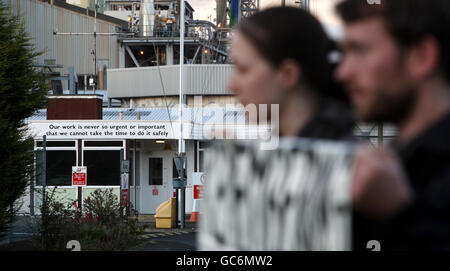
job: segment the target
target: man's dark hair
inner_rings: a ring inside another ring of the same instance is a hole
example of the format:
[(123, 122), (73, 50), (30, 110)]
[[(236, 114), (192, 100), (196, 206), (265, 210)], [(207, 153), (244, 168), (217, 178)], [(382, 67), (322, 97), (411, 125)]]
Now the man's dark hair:
[(333, 44), (329, 39), (319, 21), (313, 16), (302, 9), (291, 7), (277, 7), (264, 10), (244, 20), (237, 26), (237, 30), (250, 40), (262, 57), (274, 66), (278, 66), (284, 59), (291, 59), (297, 61), (302, 69), (303, 79), (316, 91), (322, 94), (336, 95), (332, 91), (330, 86), (331, 82), (331, 65), (328, 59), (328, 55)]
[(381, 4), (369, 4), (367, 0), (346, 0), (337, 5), (336, 9), (339, 14), (346, 23), (351, 23), (374, 17), (378, 17), (382, 18), (388, 31), (401, 47), (406, 48), (412, 46), (427, 37), (431, 37), (435, 39), (440, 47), (440, 68), (446, 79), (450, 81), (450, 0), (381, 0)]

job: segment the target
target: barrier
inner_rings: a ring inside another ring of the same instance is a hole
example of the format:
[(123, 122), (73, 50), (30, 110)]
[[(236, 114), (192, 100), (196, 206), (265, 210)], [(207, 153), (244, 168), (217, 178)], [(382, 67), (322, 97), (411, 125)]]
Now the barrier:
[(199, 220), (199, 199), (194, 199), (193, 205), (193, 209), (191, 213), (190, 220), (190, 222), (198, 222)]
[(170, 198), (170, 199), (162, 203), (157, 207), (155, 216), (156, 222), (156, 228), (172, 228), (176, 226), (176, 199), (174, 198)]

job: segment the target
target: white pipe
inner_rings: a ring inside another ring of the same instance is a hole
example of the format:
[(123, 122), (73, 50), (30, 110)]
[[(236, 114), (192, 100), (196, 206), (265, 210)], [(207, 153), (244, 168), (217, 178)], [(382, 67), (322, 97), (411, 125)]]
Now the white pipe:
[[(179, 107), (179, 112), (180, 134), (178, 148), (180, 157), (185, 152), (184, 148), (183, 131), (183, 113), (182, 115), (184, 105), (183, 101), (184, 87), (184, 43), (185, 21), (185, 0), (180, 0), (180, 7), (181, 5), (180, 14), (180, 84)], [(180, 193), (180, 202), (179, 209), (181, 217), (180, 220), (180, 228), (184, 230), (185, 224), (185, 188), (179, 189)], [(185, 166), (184, 165), (184, 157), (182, 163), (182, 169), (181, 177), (185, 178), (184, 173)]]
[(155, 35), (153, 35), (155, 16), (154, 4), (153, 0), (141, 0), (140, 11), (140, 32), (141, 36), (149, 36), (153, 37)]
[(180, 134), (178, 148), (178, 152), (180, 156), (183, 152), (184, 154), (183, 133), (183, 117), (182, 113), (184, 102), (183, 104), (184, 84), (184, 40), (185, 26), (184, 28), (185, 20), (185, 4), (184, 0), (181, 0), (180, 3), (180, 57), (180, 82), (179, 105), (179, 116)]

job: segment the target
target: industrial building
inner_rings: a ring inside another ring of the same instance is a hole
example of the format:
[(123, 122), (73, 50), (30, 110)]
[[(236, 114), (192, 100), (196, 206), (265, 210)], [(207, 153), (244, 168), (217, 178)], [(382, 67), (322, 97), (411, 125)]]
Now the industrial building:
[[(22, 212), (38, 214), (42, 184), (39, 169), (42, 165), (43, 135), (46, 135), (46, 188), (58, 187), (58, 197), (68, 203), (77, 199), (84, 199), (97, 188), (112, 188), (119, 196), (120, 184), (120, 160), (130, 160), (130, 200), (140, 214), (153, 214), (158, 205), (173, 195), (172, 179), (177, 175), (172, 158), (176, 155), (179, 134), (178, 123), (179, 53), (180, 35), (179, 22), (179, 1), (106, 1), (104, 14), (84, 8), (82, 1), (76, 6), (63, 1), (11, 0), (9, 4), (13, 14), (23, 14), (27, 30), (34, 39), (38, 49), (46, 52), (39, 60), (38, 65), (50, 69), (55, 74), (52, 81), (48, 107), (37, 112), (27, 120), (35, 141), (37, 175), (23, 201)], [(230, 119), (241, 122), (246, 120), (235, 110), (228, 110), (224, 105), (237, 102), (225, 88), (225, 83), (232, 67), (228, 62), (226, 48), (230, 28), (226, 24), (218, 25), (208, 21), (194, 20), (192, 7), (186, 1), (185, 18), (185, 100), (189, 108), (185, 108), (184, 119), (187, 127), (184, 131), (185, 145), (187, 159), (186, 172), (188, 185), (186, 192), (186, 213), (192, 211), (192, 173), (202, 171), (203, 152), (208, 144), (201, 125), (206, 122), (212, 123)], [(71, 186), (72, 166), (87, 166), (88, 185), (80, 189)], [(123, 130), (92, 136), (86, 127), (128, 127)], [(150, 135), (131, 136), (130, 124), (140, 127), (160, 127)], [(193, 108), (195, 95), (202, 97), (203, 107), (215, 102), (217, 109)], [(76, 131), (65, 133), (57, 132), (55, 127), (75, 127)]]
[[(129, 200), (140, 214), (154, 214), (157, 206), (174, 194), (172, 179), (177, 176), (173, 159), (177, 154), (180, 118), (178, 113), (180, 80), (180, 27), (179, 20), (180, 0), (102, 0), (101, 13), (99, 7), (92, 11), (92, 1), (74, 0), (7, 0), (12, 14), (23, 14), (27, 31), (31, 34), (38, 50), (45, 51), (36, 64), (49, 70), (53, 76), (49, 83), (49, 104), (47, 108), (38, 111), (27, 121), (35, 139), (36, 163), (37, 174), (23, 199), (22, 213), (38, 214), (42, 181), (39, 169), (42, 164), (43, 136), (46, 135), (46, 183), (49, 188), (57, 186), (60, 199), (69, 203), (74, 200), (87, 198), (94, 190), (111, 188), (120, 196), (121, 160), (130, 160), (129, 181)], [(244, 125), (246, 121), (245, 115), (240, 112), (234, 97), (226, 88), (226, 82), (233, 69), (226, 54), (232, 23), (259, 10), (259, 0), (216, 0), (216, 23), (195, 19), (195, 9), (185, 0), (184, 73), (184, 95), (183, 132), (187, 161), (186, 213), (191, 213), (193, 202), (193, 181), (202, 171), (204, 152), (210, 143), (205, 129), (208, 125), (228, 123), (242, 127), (241, 133), (247, 134), (256, 132)], [(71, 185), (72, 166), (87, 166), (87, 185), (80, 189)], [(357, 128), (357, 135), (377, 137), (377, 131), (373, 124)], [(392, 129), (385, 129), (384, 135), (393, 136)]]

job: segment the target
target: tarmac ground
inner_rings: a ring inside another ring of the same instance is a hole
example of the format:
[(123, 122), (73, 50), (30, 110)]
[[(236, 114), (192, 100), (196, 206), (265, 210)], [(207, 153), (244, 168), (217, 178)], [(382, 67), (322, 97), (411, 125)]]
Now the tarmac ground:
[(139, 223), (147, 226), (140, 238), (144, 241), (141, 244), (129, 250), (138, 251), (192, 251), (196, 250), (196, 242), (197, 222), (189, 222), (189, 216), (186, 216), (185, 221), (185, 226), (182, 230), (180, 227), (164, 229), (156, 228), (156, 221), (153, 215), (140, 215), (138, 218)]
[[(189, 222), (189, 214), (185, 218), (185, 227), (181, 229), (178, 222), (178, 226), (174, 228), (156, 228), (156, 221), (154, 215), (138, 215), (138, 221), (140, 225), (145, 225), (145, 228), (143, 232), (138, 238), (142, 241), (138, 246), (128, 249), (134, 251), (191, 251), (196, 250), (197, 222)], [(27, 216), (18, 216), (9, 231), (4, 237), (0, 239), (0, 247), (14, 247), (16, 246), (23, 250), (26, 240), (37, 235), (34, 228), (31, 224), (35, 221), (33, 217)]]

